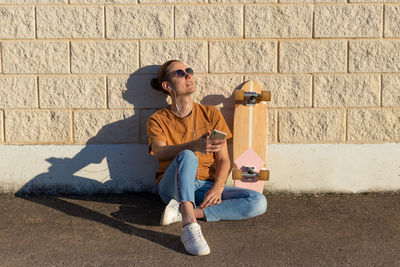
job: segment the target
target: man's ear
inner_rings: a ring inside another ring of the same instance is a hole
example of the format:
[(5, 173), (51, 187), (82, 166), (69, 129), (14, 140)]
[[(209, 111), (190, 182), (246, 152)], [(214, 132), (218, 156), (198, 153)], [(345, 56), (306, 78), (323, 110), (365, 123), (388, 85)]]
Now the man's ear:
[(165, 80), (164, 83), (163, 81), (161, 85), (162, 87), (162, 88), (168, 92), (171, 90), (173, 91), (174, 89), (171, 87), (169, 85)]
[(168, 90), (168, 83), (165, 81), (164, 80), (161, 84), (162, 89), (168, 91), (167, 88)]

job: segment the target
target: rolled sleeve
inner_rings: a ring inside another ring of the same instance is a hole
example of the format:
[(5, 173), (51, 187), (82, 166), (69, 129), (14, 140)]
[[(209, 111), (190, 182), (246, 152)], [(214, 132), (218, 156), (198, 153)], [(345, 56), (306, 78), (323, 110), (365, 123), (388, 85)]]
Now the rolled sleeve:
[(213, 119), (213, 129), (214, 129), (225, 132), (227, 134), (226, 139), (227, 140), (231, 138), (232, 138), (232, 134), (222, 114), (219, 109), (214, 107), (214, 113), (212, 117)]
[(157, 121), (153, 118), (151, 117), (146, 121), (145, 126), (146, 124), (148, 143), (149, 147), (149, 151), (152, 155), (153, 153), (153, 151), (151, 149), (151, 144), (155, 141), (161, 141), (166, 142), (167, 139), (164, 132)]

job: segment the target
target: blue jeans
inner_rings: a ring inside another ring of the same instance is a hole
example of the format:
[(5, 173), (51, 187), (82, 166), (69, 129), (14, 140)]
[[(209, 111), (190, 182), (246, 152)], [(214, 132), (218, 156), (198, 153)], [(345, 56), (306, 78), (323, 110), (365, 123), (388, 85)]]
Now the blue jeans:
[[(180, 202), (192, 202), (195, 207), (203, 202), (205, 193), (211, 189), (215, 181), (206, 181), (195, 178), (198, 165), (198, 158), (191, 150), (185, 150), (180, 152), (176, 158), (171, 162), (158, 185), (158, 192), (162, 200), (167, 204), (172, 198)], [(222, 203), (208, 207), (203, 210), (207, 221), (230, 220), (239, 220), (254, 217), (265, 213), (267, 208), (267, 202), (266, 197), (262, 194), (252, 190), (233, 187), (225, 186), (222, 195)]]

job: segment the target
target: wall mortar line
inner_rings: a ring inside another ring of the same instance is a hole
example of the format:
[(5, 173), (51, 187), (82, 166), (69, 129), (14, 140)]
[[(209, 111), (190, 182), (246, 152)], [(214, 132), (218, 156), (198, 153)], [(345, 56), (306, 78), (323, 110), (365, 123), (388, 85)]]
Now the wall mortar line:
[(35, 28), (34, 33), (34, 39), (37, 39), (37, 27), (38, 29), (37, 24), (37, 6), (34, 6), (34, 24)]
[(142, 44), (140, 40), (137, 43), (137, 58), (138, 68), (140, 68), (142, 63), (141, 60), (141, 49), (142, 45), (140, 44)]
[[(240, 76), (245, 75), (249, 76), (270, 77), (277, 76), (279, 77), (308, 76), (312, 75), (317, 76), (325, 76), (329, 75), (342, 76), (360, 76), (377, 75), (381, 75), (381, 73), (373, 72), (353, 72), (349, 73), (345, 72), (330, 72), (310, 73), (312, 72), (304, 73), (281, 73), (273, 72), (263, 73), (251, 72), (247, 73), (241, 72), (215, 72), (211, 73), (205, 72), (196, 72), (196, 75), (201, 76)], [(105, 75), (113, 77), (119, 77), (128, 75), (133, 74), (129, 72), (123, 73), (106, 73), (95, 72), (91, 73), (2, 73), (0, 76), (7, 77), (14, 77), (30, 75), (28, 76), (48, 77), (73, 77), (80, 76), (87, 77), (100, 76)], [(139, 74), (145, 76), (154, 76), (157, 72), (151, 72)], [(400, 72), (384, 72), (384, 75), (398, 75)]]
[(246, 15), (245, 17), (246, 9), (246, 5), (243, 5), (243, 31), (242, 35), (244, 40), (246, 38), (245, 25), (246, 27), (245, 23), (245, 21)]
[[(111, 111), (104, 108), (82, 108), (78, 107), (80, 108), (72, 108), (75, 113), (76, 112), (80, 112), (87, 111), (89, 112), (94, 111)], [(46, 107), (44, 108), (42, 108), (41, 111), (69, 111), (72, 109), (68, 107), (59, 108), (47, 107)], [(117, 111), (132, 111), (132, 108), (126, 107), (118, 107), (116, 108), (112, 108), (112, 110)], [(27, 111), (34, 110), (31, 108), (10, 108), (7, 110), (12, 111)], [(375, 107), (376, 110), (379, 107)], [(36, 111), (38, 111), (37, 108)]]
[(276, 121), (277, 127), (276, 125), (277, 136), (276, 134), (277, 143), (281, 143), (280, 136), (279, 125), (280, 127), (280, 113), (278, 109), (276, 109)]
[(68, 43), (68, 49), (69, 57), (68, 55), (69, 65), (68, 63), (69, 67), (69, 74), (72, 74), (72, 45), (70, 40)]
[(383, 5), (382, 10), (382, 38), (385, 38), (385, 17), (386, 5)]
[(347, 59), (346, 62), (346, 68), (348, 75), (350, 72), (350, 42), (348, 39), (346, 49), (347, 58), (346, 56)]
[(73, 109), (71, 110), (70, 111), (70, 133), (71, 137), (70, 135), (70, 140), (71, 144), (74, 144), (75, 138), (74, 120), (74, 109)]
[(311, 36), (313, 40), (315, 37), (315, 6), (313, 3), (312, 8), (312, 34)]
[(0, 73), (2, 74), (4, 73), (3, 68), (4, 70), (3, 61), (4, 63), (3, 54), (3, 42), (0, 42)]
[(176, 7), (174, 4), (173, 9), (173, 38), (175, 41), (176, 37)]
[[(51, 42), (55, 43), (72, 41), (79, 42), (96, 42), (94, 41), (103, 42), (107, 41), (109, 42), (113, 42), (130, 43), (139, 41), (154, 42), (154, 43), (182, 41), (191, 42), (196, 42), (215, 41), (219, 42), (232, 41), (244, 41), (248, 42), (257, 41), (263, 42), (264, 41), (273, 41), (296, 42), (304, 42), (309, 41), (313, 42), (342, 41), (354, 40), (361, 41), (382, 41), (382, 37), (380, 36), (378, 37), (335, 37), (313, 38), (307, 38), (301, 37), (297, 38), (290, 38), (278, 37), (274, 38), (260, 37), (249, 37), (245, 39), (241, 37), (231, 38), (208, 38), (204, 37), (190, 38), (175, 38), (177, 39), (169, 38), (135, 38), (125, 39), (121, 38), (117, 39), (92, 38), (44, 38), (36, 39), (32, 38), (8, 39), (0, 39), (3, 42), (22, 42), (20, 43), (29, 42)], [(400, 41), (400, 37), (387, 37), (383, 39), (386, 41)]]
[[(163, 6), (161, 7), (178, 5), (181, 6), (198, 6), (203, 7), (207, 6), (216, 7), (223, 6), (221, 7), (234, 6), (241, 6), (245, 3), (209, 3), (209, 1), (204, 3), (133, 3), (122, 3), (102, 4), (88, 3), (90, 4), (82, 3), (64, 3), (60, 4), (54, 3), (39, 3), (31, 4), (33, 3), (4, 4), (0, 4), (0, 7), (32, 6), (40, 6), (63, 7), (69, 6), (84, 7), (90, 7), (104, 5), (112, 7), (119, 6), (133, 6), (138, 7), (145, 6), (149, 7), (156, 6)], [(251, 6), (303, 6), (307, 5), (324, 6), (335, 6), (339, 5), (344, 6), (376, 6), (385, 4), (392, 5), (397, 5), (397, 2), (357, 2), (332, 2), (331, 3), (325, 2), (301, 2), (297, 3), (291, 2), (281, 3), (277, 2), (273, 3), (246, 3), (246, 5)]]
[(106, 109), (110, 109), (109, 104), (109, 90), (108, 86), (109, 80), (107, 76), (105, 76), (105, 102)]
[(314, 108), (315, 106), (315, 84), (314, 75), (312, 75), (311, 84), (311, 108)]
[(380, 82), (380, 92), (379, 90), (380, 96), (380, 101), (379, 106), (382, 107), (383, 107), (383, 74), (381, 74), (380, 77), (381, 81)]
[(36, 82), (37, 98), (37, 105), (38, 109), (42, 108), (40, 106), (40, 95), (39, 80), (39, 76), (36, 76)]
[(210, 63), (210, 56), (211, 58), (210, 51), (210, 41), (207, 41), (207, 66), (208, 64), (207, 69), (208, 70), (207, 74), (210, 74), (211, 73), (210, 68), (211, 68)]
[[(373, 72), (353, 72), (349, 73), (345, 72), (331, 72), (309, 73), (279, 73), (273, 72), (263, 73), (251, 72), (247, 73), (241, 72), (237, 72), (233, 73), (229, 72), (216, 72), (212, 73), (204, 72), (196, 72), (196, 75), (201, 76), (240, 76), (245, 75), (252, 76), (269, 77), (273, 76), (288, 77), (299, 76), (306, 77), (311, 75), (318, 76), (325, 76), (329, 75), (342, 76), (360, 76), (377, 75), (381, 75), (381, 73)], [(28, 76), (48, 77), (73, 77), (80, 76), (89, 77), (107, 75), (107, 76), (118, 77), (129, 75), (132, 73), (101, 73), (98, 72), (94, 73), (2, 73), (0, 76), (9, 77), (14, 77), (30, 75)], [(400, 72), (384, 72), (384, 75), (398, 75)], [(140, 74), (146, 76), (153, 76), (158, 73), (154, 72), (153, 74), (152, 72)]]
[(277, 60), (276, 61), (277, 66), (276, 67), (278, 75), (280, 72), (280, 63), (279, 65), (280, 57), (280, 41), (277, 41), (277, 45), (276, 56)]
[(107, 37), (107, 31), (106, 16), (106, 7), (107, 6), (103, 5), (103, 13), (104, 11), (103, 15), (104, 19), (103, 17), (104, 23), (104, 27), (103, 38), (106, 39)]

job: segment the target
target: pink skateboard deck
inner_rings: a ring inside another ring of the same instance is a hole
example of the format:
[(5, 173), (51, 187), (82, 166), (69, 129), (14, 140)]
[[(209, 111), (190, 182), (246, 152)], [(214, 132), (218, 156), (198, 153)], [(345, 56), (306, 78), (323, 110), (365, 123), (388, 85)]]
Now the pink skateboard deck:
[[(257, 154), (252, 148), (248, 148), (239, 158), (234, 161), (234, 162), (238, 169), (245, 171), (245, 167), (251, 165), (255, 168), (254, 170), (259, 173), (260, 169), (264, 167), (265, 163)], [(254, 181), (248, 180), (250, 181), (235, 180), (235, 186), (238, 187), (255, 190), (255, 191), (262, 192), (263, 190), (264, 185), (264, 181), (260, 181), (258, 180)]]
[(264, 180), (269, 180), (269, 173), (266, 169), (266, 164), (268, 117), (268, 109), (266, 101), (270, 101), (271, 95), (269, 91), (263, 91), (260, 85), (254, 81), (249, 81), (244, 83), (240, 90), (234, 92), (236, 104), (235, 105), (233, 141), (233, 154), (234, 168), (232, 177), (236, 187), (251, 189), (259, 192), (263, 192), (264, 184)]

